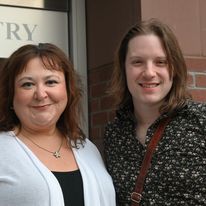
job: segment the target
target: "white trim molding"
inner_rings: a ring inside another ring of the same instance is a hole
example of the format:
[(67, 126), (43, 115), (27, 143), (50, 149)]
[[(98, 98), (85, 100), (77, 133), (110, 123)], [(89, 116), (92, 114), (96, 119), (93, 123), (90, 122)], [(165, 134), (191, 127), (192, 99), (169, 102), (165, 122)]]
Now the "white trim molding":
[(88, 137), (88, 99), (87, 68), (87, 63), (86, 42), (86, 25), (85, 4), (85, 0), (71, 0), (71, 4), (70, 17), (71, 20), (70, 24), (71, 26), (70, 31), (72, 32), (70, 35), (70, 45), (73, 62), (75, 68), (80, 75), (82, 79), (83, 83), (83, 89), (84, 93), (83, 100), (83, 106), (84, 116), (82, 120), (82, 127), (84, 131), (84, 132)]

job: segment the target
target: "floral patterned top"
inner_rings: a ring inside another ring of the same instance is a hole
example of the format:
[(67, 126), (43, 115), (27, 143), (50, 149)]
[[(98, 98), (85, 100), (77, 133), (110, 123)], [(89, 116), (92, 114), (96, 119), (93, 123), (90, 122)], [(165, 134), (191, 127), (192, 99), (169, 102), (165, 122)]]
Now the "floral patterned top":
[[(148, 171), (142, 194), (141, 206), (155, 206), (192, 205), (196, 206), (201, 205), (206, 205), (206, 104), (189, 101), (184, 107), (176, 112), (172, 119), (166, 127), (162, 137), (156, 148), (152, 158), (150, 169)], [(114, 120), (106, 125), (105, 136), (105, 157), (108, 170), (113, 179), (117, 195), (117, 204), (120, 206), (131, 206), (131, 194), (134, 190), (136, 178), (140, 170), (140, 167), (148, 144), (161, 119), (165, 118), (169, 114), (164, 114), (149, 127), (146, 137), (146, 143), (144, 147), (136, 138), (135, 133), (136, 124), (130, 108), (126, 107), (119, 110)]]

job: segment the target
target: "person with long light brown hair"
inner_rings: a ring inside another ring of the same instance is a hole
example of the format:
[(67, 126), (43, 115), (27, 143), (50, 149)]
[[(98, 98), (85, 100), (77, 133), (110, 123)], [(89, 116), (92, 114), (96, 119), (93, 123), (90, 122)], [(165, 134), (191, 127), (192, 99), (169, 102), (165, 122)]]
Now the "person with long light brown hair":
[(171, 29), (167, 25), (156, 19), (149, 20), (140, 22), (130, 28), (121, 41), (116, 54), (113, 74), (111, 82), (110, 94), (114, 97), (115, 105), (117, 109), (115, 119), (108, 123), (105, 130), (105, 158), (108, 170), (112, 177), (116, 191), (117, 197), (117, 202), (119, 206), (141, 205), (143, 206), (160, 205), (206, 205), (206, 104), (193, 101), (187, 90), (187, 68), (183, 55), (176, 37)]

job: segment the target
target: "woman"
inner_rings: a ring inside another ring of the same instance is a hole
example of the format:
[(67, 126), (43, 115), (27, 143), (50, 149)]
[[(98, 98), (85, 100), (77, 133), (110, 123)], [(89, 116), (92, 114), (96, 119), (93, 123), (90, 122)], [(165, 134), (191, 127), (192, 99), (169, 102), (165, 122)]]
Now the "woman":
[(153, 19), (147, 21), (143, 21), (131, 28), (123, 38), (117, 51), (115, 65), (110, 93), (113, 95), (116, 101), (117, 111), (116, 116), (113, 121), (108, 123), (105, 132), (105, 152), (108, 169), (112, 177), (117, 194), (118, 205), (123, 206), (128, 206), (136, 203), (132, 200), (134, 195), (136, 179), (140, 173), (142, 163), (149, 144), (158, 126), (169, 118), (169, 120), (155, 149), (146, 171), (145, 179), (140, 176), (138, 178), (143, 180), (142, 187), (142, 193), (135, 193), (138, 197), (136, 201), (145, 206), (152, 205), (206, 205), (206, 113), (206, 104), (196, 103), (191, 100), (187, 92), (187, 71), (186, 64), (176, 38), (170, 28), (157, 20)]
[(82, 94), (80, 87), (80, 83), (71, 63), (63, 52), (53, 44), (46, 43), (37, 45), (27, 45), (23, 46), (14, 52), (6, 61), (4, 66), (0, 72), (0, 94), (1, 98), (0, 105), (0, 189), (0, 199), (1, 205), (8, 206), (18, 205), (25, 206), (32, 206), (36, 205), (47, 206), (102, 206), (115, 205), (115, 195), (111, 178), (107, 173), (100, 155), (96, 148), (84, 135), (80, 127), (80, 101)]

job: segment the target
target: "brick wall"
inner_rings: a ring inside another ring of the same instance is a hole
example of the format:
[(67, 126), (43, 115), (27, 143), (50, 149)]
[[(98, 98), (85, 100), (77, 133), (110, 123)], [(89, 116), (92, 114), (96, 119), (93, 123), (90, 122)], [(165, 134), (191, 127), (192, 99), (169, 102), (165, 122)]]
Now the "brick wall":
[(195, 100), (200, 101), (206, 102), (206, 58), (202, 57), (203, 58), (186, 58), (187, 65), (188, 69), (188, 87), (190, 92)]
[[(89, 86), (89, 120), (90, 118), (89, 127), (89, 131), (91, 139), (97, 146), (102, 153), (103, 150), (103, 136), (105, 124), (114, 117), (114, 110), (111, 105), (112, 105), (112, 98), (108, 96), (106, 92), (108, 88), (110, 80), (112, 68), (112, 64), (101, 67), (93, 69), (90, 69), (88, 74), (89, 80), (88, 78)], [(188, 69), (188, 87), (194, 99), (198, 101), (206, 101), (206, 59), (202, 58), (186, 58), (186, 61)]]
[(112, 68), (112, 64), (109, 64), (102, 67), (93, 69), (90, 69), (88, 73), (89, 91), (89, 121), (90, 119), (89, 126), (89, 133), (92, 141), (97, 145), (100, 150), (101, 152), (103, 148), (103, 137), (105, 124), (114, 117), (114, 111), (111, 105), (112, 105), (112, 99), (107, 93), (110, 81)]

